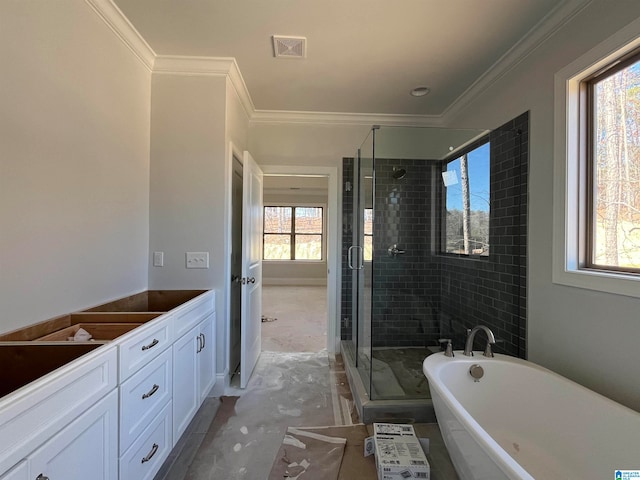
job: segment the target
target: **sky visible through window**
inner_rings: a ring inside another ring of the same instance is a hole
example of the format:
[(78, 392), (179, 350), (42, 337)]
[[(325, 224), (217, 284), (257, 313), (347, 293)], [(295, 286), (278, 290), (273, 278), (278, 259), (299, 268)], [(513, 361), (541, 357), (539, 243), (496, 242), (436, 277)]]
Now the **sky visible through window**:
[[(489, 163), (489, 154), (490, 144), (487, 143), (468, 153), (469, 185), (471, 210), (478, 210), (489, 211), (490, 172)], [(455, 170), (458, 184), (447, 187), (447, 209), (457, 209), (462, 211), (463, 205), (462, 193), (460, 181), (461, 176), (460, 169), (460, 160), (458, 159), (448, 163), (447, 171)]]
[[(448, 163), (446, 172), (443, 172), (443, 178), (446, 189), (446, 220), (445, 251), (449, 253), (482, 255), (486, 257), (489, 253), (489, 222), (490, 200), (490, 144), (488, 142), (467, 153), (469, 193), (469, 228), (465, 241), (463, 197), (461, 166), (461, 159), (458, 158)], [(469, 246), (465, 251), (465, 243)]]

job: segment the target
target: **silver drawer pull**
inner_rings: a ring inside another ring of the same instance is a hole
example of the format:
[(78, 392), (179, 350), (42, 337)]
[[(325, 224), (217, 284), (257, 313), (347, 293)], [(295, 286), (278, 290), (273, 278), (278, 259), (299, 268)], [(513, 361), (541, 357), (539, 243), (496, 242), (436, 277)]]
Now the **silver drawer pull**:
[(148, 345), (142, 346), (142, 351), (144, 351), (152, 348), (155, 346), (159, 343), (159, 340), (155, 339)]
[(149, 461), (150, 461), (157, 451), (159, 447), (158, 444), (156, 444), (154, 443), (151, 450), (147, 456), (142, 459), (141, 463), (145, 463)]
[(202, 333), (201, 335), (200, 333), (202, 340), (202, 350), (204, 350), (206, 343), (206, 337), (204, 333)]
[(40, 474), (36, 477), (36, 480), (49, 480), (49, 477), (44, 476), (42, 473)]
[(142, 395), (142, 398), (143, 400), (148, 398), (155, 394), (159, 388), (159, 385), (155, 384), (154, 384), (152, 388), (149, 392)]

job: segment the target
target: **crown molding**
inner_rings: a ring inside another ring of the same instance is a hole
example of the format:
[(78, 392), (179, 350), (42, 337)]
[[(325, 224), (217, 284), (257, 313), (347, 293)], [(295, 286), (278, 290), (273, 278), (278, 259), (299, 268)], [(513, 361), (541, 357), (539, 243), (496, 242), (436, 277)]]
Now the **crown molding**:
[(156, 55), (154, 51), (118, 7), (114, 4), (112, 0), (84, 0), (115, 34), (132, 52), (145, 66), (149, 70), (152, 72)]
[(339, 125), (364, 125), (368, 126), (375, 125), (400, 126), (442, 126), (442, 116), (438, 115), (380, 114), (356, 113), (325, 112), (287, 111), (265, 110), (255, 110), (251, 118), (251, 124), (316, 124)]
[(523, 61), (566, 24), (588, 6), (593, 0), (565, 0), (559, 4), (542, 19), (518, 42), (512, 47), (490, 67), (442, 113), (443, 124), (447, 125), (467, 106), (491, 86), (498, 81)]
[(564, 0), (531, 29), (525, 37), (511, 48), (453, 102), (442, 114), (432, 115), (389, 114), (256, 110), (235, 58), (227, 57), (164, 56), (158, 56), (117, 6), (110, 0), (84, 0), (88, 4), (117, 36), (148, 69), (155, 74), (192, 75), (214, 75), (226, 76), (235, 90), (251, 124), (296, 124), (422, 126), (447, 127), (457, 115), (475, 99), (529, 56), (549, 38), (590, 4), (593, 0)]
[(229, 79), (239, 98), (248, 118), (251, 118), (255, 110), (254, 105), (235, 58), (231, 57), (175, 56), (159, 55), (155, 60), (153, 71), (154, 74), (224, 76)]

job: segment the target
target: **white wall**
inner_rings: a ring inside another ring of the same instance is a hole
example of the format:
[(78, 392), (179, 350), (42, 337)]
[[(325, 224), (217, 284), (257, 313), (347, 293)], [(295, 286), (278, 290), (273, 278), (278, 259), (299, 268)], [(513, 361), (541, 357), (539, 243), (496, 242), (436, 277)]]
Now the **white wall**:
[(6, 331), (145, 289), (147, 285), (148, 237), (150, 72), (113, 33), (83, 0), (0, 1), (0, 57), (3, 67), (0, 80), (0, 331)]
[(285, 123), (271, 124), (256, 123), (251, 125), (250, 136), (250, 150), (259, 164), (266, 165), (332, 166), (341, 169), (342, 163), (342, 158), (355, 156), (360, 145), (365, 139), (371, 129), (371, 125), (335, 125), (289, 124)]
[(637, 344), (640, 334), (639, 299), (552, 284), (552, 254), (554, 109), (554, 74), (640, 15), (640, 2), (632, 0), (595, 0), (582, 13), (462, 112), (455, 122), (457, 126), (495, 127), (526, 110), (530, 110), (530, 158), (528, 314), (528, 333), (529, 359), (550, 368), (632, 408), (640, 411), (640, 383), (634, 380), (640, 376), (640, 363), (636, 360)]
[[(151, 137), (150, 251), (164, 251), (165, 267), (150, 267), (149, 289), (216, 289), (218, 371), (224, 368), (224, 341), (227, 305), (225, 275), (228, 222), (225, 201), (227, 185), (225, 174), (226, 110), (226, 78), (222, 76), (200, 76), (164, 74), (154, 74), (152, 84)], [(209, 269), (186, 269), (186, 252), (209, 252)]]

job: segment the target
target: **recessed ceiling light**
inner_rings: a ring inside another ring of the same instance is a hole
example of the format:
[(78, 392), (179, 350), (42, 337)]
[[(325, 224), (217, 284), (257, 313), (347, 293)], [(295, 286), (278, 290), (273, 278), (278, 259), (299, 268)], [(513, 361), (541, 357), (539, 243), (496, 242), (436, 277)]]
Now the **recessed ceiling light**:
[(426, 95), (430, 92), (430, 88), (425, 86), (420, 86), (415, 88), (410, 91), (410, 95), (414, 96), (415, 97), (421, 97)]

